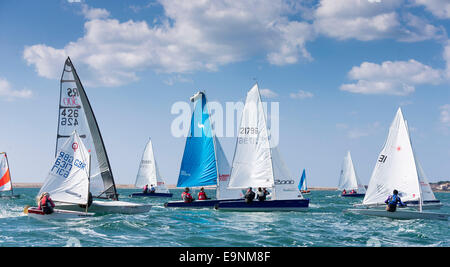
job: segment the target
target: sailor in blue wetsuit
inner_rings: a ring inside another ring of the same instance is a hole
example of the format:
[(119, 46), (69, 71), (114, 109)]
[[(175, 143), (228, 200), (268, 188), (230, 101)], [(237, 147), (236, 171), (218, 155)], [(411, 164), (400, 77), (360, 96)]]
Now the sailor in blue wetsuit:
[(154, 186), (152, 185), (151, 184), (150, 192), (148, 193), (153, 193), (151, 194), (155, 193), (156, 190)]
[(407, 206), (401, 200), (401, 199), (398, 195), (398, 191), (396, 190), (394, 190), (392, 196), (388, 196), (388, 197), (385, 201), (385, 202), (387, 205), (386, 210), (390, 212), (395, 212), (396, 210), (397, 204), (400, 204), (400, 206)]

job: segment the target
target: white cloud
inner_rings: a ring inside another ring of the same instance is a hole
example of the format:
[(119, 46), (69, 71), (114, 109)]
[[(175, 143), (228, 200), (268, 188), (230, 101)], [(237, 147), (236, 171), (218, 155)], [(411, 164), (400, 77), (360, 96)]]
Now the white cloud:
[(164, 73), (191, 73), (197, 71), (217, 71), (220, 66), (245, 60), (255, 56), (265, 56), (271, 64), (282, 65), (296, 63), (303, 59), (308, 60), (312, 59), (305, 47), (305, 42), (315, 38), (310, 24), (289, 19), (294, 4), (280, 0), (253, 0), (249, 1), (207, 0), (185, 1), (161, 0), (160, 3), (164, 9), (165, 17), (150, 27), (145, 21), (130, 21), (121, 22), (116, 19), (107, 19), (110, 13), (103, 9), (86, 8), (84, 14), (88, 20), (84, 26), (85, 34), (76, 41), (70, 42), (60, 49), (43, 44), (34, 45), (25, 48), (24, 57), (29, 65), (34, 65), (39, 75), (49, 78), (59, 78), (64, 59), (68, 55), (72, 58), (78, 70), (85, 69), (88, 76), (87, 81), (91, 86), (118, 86), (138, 79), (137, 72), (149, 69)]
[(269, 89), (262, 89), (261, 88), (260, 93), (263, 97), (270, 98), (275, 98), (279, 95), (278, 94), (274, 92)]
[(343, 40), (346, 39), (355, 39), (363, 41), (367, 41), (379, 39), (390, 38), (402, 41), (410, 42), (442, 38), (446, 31), (430, 24), (426, 21), (411, 14), (399, 11), (400, 8), (404, 7), (404, 0), (375, 1), (359, 0), (321, 0), (319, 5), (315, 12), (315, 18), (314, 25), (318, 32), (327, 36)]
[(430, 12), (435, 16), (442, 19), (449, 19), (450, 17), (450, 2), (447, 0), (412, 0), (418, 5), (423, 5), (427, 11), (428, 10)]
[(447, 126), (450, 126), (450, 104), (445, 104), (439, 108), (440, 110), (440, 119), (441, 123)]
[(358, 82), (354, 83), (341, 85), (340, 89), (346, 91), (354, 93), (369, 94), (407, 95), (415, 91), (415, 85), (428, 84), (437, 85), (444, 81), (444, 76), (442, 70), (438, 70), (411, 59), (408, 61), (386, 61), (381, 64), (367, 62), (363, 62), (360, 66), (354, 66), (348, 74), (349, 78)]
[(9, 82), (4, 78), (0, 77), (0, 97), (1, 99), (5, 99), (5, 98), (10, 101), (16, 98), (29, 98), (33, 95), (31, 90), (22, 89), (24, 90), (13, 90)]
[(92, 8), (85, 4), (83, 4), (82, 7), (82, 12), (85, 18), (89, 20), (100, 19), (104, 19), (109, 17), (110, 15), (110, 14), (106, 9), (100, 8)]
[(311, 98), (315, 95), (313, 93), (301, 90), (299, 90), (299, 91), (295, 93), (291, 93), (290, 96), (290, 98), (295, 99), (302, 99)]

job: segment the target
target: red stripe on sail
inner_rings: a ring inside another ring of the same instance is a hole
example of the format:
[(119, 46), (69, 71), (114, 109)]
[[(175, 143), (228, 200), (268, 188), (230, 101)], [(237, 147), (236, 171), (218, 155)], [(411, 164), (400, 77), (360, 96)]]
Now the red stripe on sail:
[(2, 187), (8, 183), (10, 182), (10, 175), (9, 168), (0, 180), (0, 187)]
[(219, 177), (219, 181), (227, 181), (230, 176), (231, 175), (220, 175)]

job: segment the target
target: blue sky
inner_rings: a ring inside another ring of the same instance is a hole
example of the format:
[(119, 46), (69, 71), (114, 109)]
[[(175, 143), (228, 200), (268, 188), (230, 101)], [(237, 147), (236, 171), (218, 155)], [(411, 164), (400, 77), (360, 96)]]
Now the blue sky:
[[(0, 1), (0, 104), (3, 115), (0, 134), (0, 150), (8, 152), (13, 182), (43, 182), (53, 159), (56, 135), (59, 80), (66, 57), (70, 56), (84, 85), (99, 124), (117, 183), (129, 184), (134, 182), (140, 158), (148, 138), (152, 138), (157, 160), (162, 174), (170, 185), (176, 183), (185, 140), (171, 136), (170, 126), (176, 116), (169, 111), (176, 101), (186, 101), (198, 90), (205, 90), (209, 101), (243, 101), (256, 78), (263, 93), (263, 100), (280, 102), (280, 151), (293, 175), (300, 175), (303, 168), (307, 169), (308, 184), (312, 186), (336, 186), (343, 158), (350, 149), (359, 178), (367, 184), (397, 108), (401, 106), (411, 129), (413, 147), (430, 181), (450, 180), (450, 44), (447, 33), (450, 29), (450, 2), (445, 0), (382, 0), (224, 1), (107, 1), (69, 0), (24, 1)], [(220, 138), (225, 152), (231, 162), (235, 143), (235, 138)]]

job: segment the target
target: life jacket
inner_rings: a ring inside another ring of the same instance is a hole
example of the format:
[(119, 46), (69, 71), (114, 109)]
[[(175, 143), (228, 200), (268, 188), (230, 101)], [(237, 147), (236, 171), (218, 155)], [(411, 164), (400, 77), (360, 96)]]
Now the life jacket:
[(183, 192), (181, 196), (185, 203), (186, 202), (190, 202), (192, 201), (192, 197), (190, 193)]
[(398, 200), (398, 196), (397, 195), (393, 195), (391, 199), (388, 203), (390, 205), (397, 205)]
[(205, 192), (201, 191), (198, 193), (198, 200), (206, 200), (207, 199), (206, 194)]
[(47, 207), (48, 208), (52, 208), (53, 206), (51, 200), (52, 199), (50, 199), (46, 196), (44, 196), (41, 200), (41, 208)]

